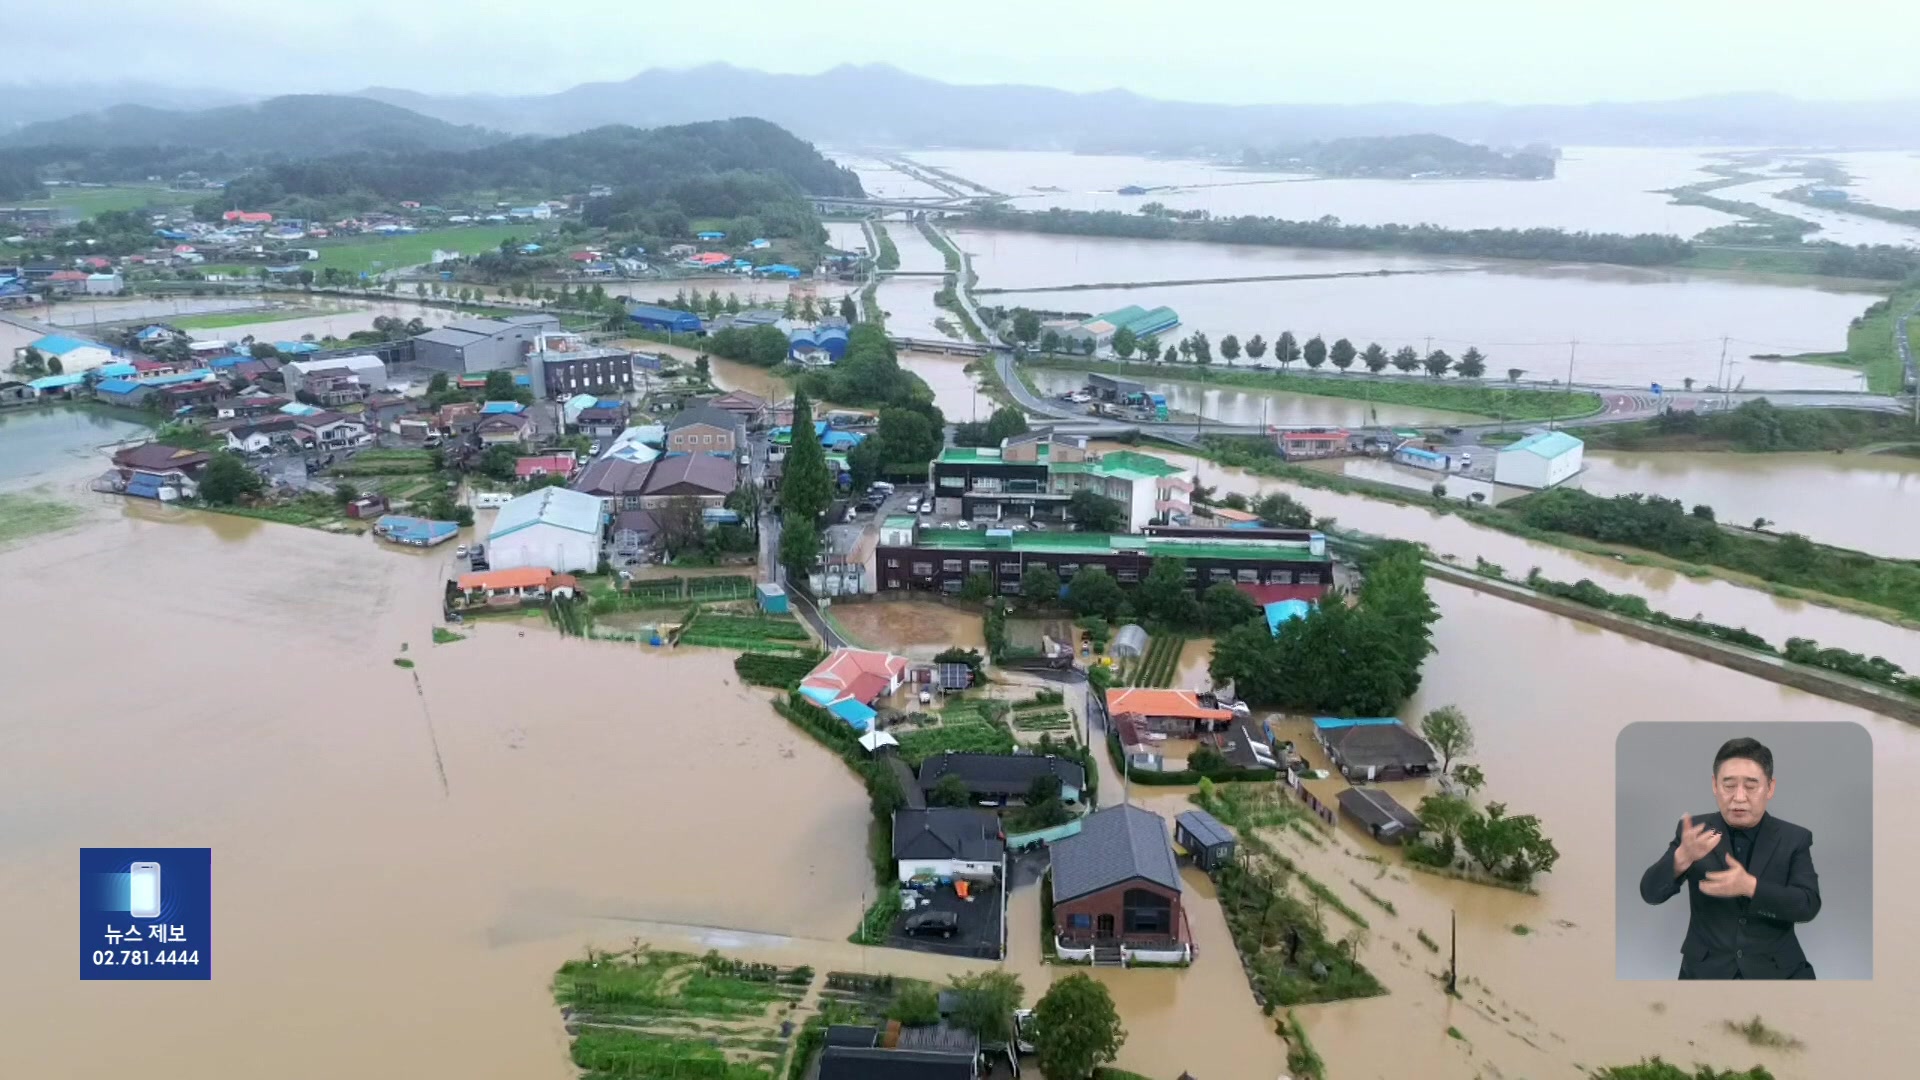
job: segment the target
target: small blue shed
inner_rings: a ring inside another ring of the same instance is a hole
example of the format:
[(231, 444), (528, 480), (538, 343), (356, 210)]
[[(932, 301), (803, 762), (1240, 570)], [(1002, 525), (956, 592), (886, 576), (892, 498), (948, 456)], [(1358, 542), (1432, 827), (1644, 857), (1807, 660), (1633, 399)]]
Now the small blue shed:
[(766, 582), (756, 585), (757, 602), (761, 611), (770, 614), (785, 614), (789, 612), (789, 600), (782, 585), (772, 582)]

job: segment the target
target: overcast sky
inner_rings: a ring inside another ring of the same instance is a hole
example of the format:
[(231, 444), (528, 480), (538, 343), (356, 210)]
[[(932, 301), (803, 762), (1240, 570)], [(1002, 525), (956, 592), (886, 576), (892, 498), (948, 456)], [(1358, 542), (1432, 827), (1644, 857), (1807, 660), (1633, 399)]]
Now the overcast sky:
[[(263, 94), (394, 86), (433, 92), (546, 92), (582, 82), (623, 79), (646, 67), (682, 67), (715, 61), (786, 73), (812, 73), (843, 63), (883, 62), (955, 83), (1020, 82), (1085, 91), (1121, 87), (1154, 97), (1215, 102), (1566, 102), (1648, 100), (1741, 90), (1775, 91), (1826, 100), (1920, 97), (1920, 53), (1899, 26), (1920, 27), (1916, 0), (1844, 0), (1813, 5), (1767, 0), (1619, 0), (1567, 3), (1550, 0), (1016, 0), (842, 0), (828, 4), (802, 0), (545, 0), (539, 3), (468, 0), (25, 0), (4, 17), (9, 56), (33, 59), (0, 71), (0, 82), (81, 78), (203, 85)], [(933, 24), (923, 12), (951, 16)]]

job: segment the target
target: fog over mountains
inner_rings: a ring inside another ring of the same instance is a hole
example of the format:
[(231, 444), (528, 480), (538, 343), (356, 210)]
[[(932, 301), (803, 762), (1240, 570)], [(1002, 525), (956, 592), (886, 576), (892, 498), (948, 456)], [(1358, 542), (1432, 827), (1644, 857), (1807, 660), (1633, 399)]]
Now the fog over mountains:
[[(935, 146), (1152, 153), (1237, 153), (1246, 146), (1358, 136), (1433, 133), (1487, 145), (1783, 145), (1838, 148), (1920, 147), (1920, 101), (1811, 102), (1770, 94), (1738, 94), (1658, 102), (1518, 106), (1489, 103), (1235, 106), (1155, 100), (1124, 91), (1076, 93), (1036, 86), (951, 84), (914, 75), (886, 65), (843, 66), (815, 75), (779, 75), (717, 63), (682, 70), (652, 69), (620, 82), (582, 84), (554, 94), (443, 96), (383, 86), (356, 93), (452, 124), (518, 134), (562, 135), (613, 123), (645, 127), (745, 116), (767, 119), (809, 139), (843, 145)], [(16, 86), (0, 97), (0, 131), (122, 104), (191, 109), (238, 103), (234, 95), (157, 87), (101, 85), (56, 91)], [(43, 129), (34, 141), (57, 136)]]

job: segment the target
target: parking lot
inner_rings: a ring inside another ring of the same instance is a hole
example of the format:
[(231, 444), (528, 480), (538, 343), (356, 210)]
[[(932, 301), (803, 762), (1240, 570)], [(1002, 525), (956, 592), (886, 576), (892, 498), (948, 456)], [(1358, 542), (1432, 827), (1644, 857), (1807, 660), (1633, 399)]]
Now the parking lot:
[[(917, 891), (925, 901), (911, 911), (905, 910), (897, 917), (885, 944), (890, 947), (961, 957), (1000, 959), (1004, 951), (1003, 892), (999, 886), (969, 888), (969, 898), (961, 899), (951, 885), (940, 885)], [(951, 912), (959, 923), (950, 939), (934, 935), (908, 935), (904, 929), (906, 922), (916, 914), (930, 911)]]

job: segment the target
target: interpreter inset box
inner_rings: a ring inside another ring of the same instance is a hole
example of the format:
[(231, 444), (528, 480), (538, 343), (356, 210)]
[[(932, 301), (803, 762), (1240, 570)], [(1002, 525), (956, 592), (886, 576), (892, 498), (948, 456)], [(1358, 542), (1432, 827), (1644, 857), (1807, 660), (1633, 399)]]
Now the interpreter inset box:
[(1754, 980), (1868, 979), (1872, 977), (1872, 740), (1867, 730), (1852, 722), (1745, 722), (1642, 721), (1626, 725), (1616, 742), (1616, 974), (1619, 979)]

